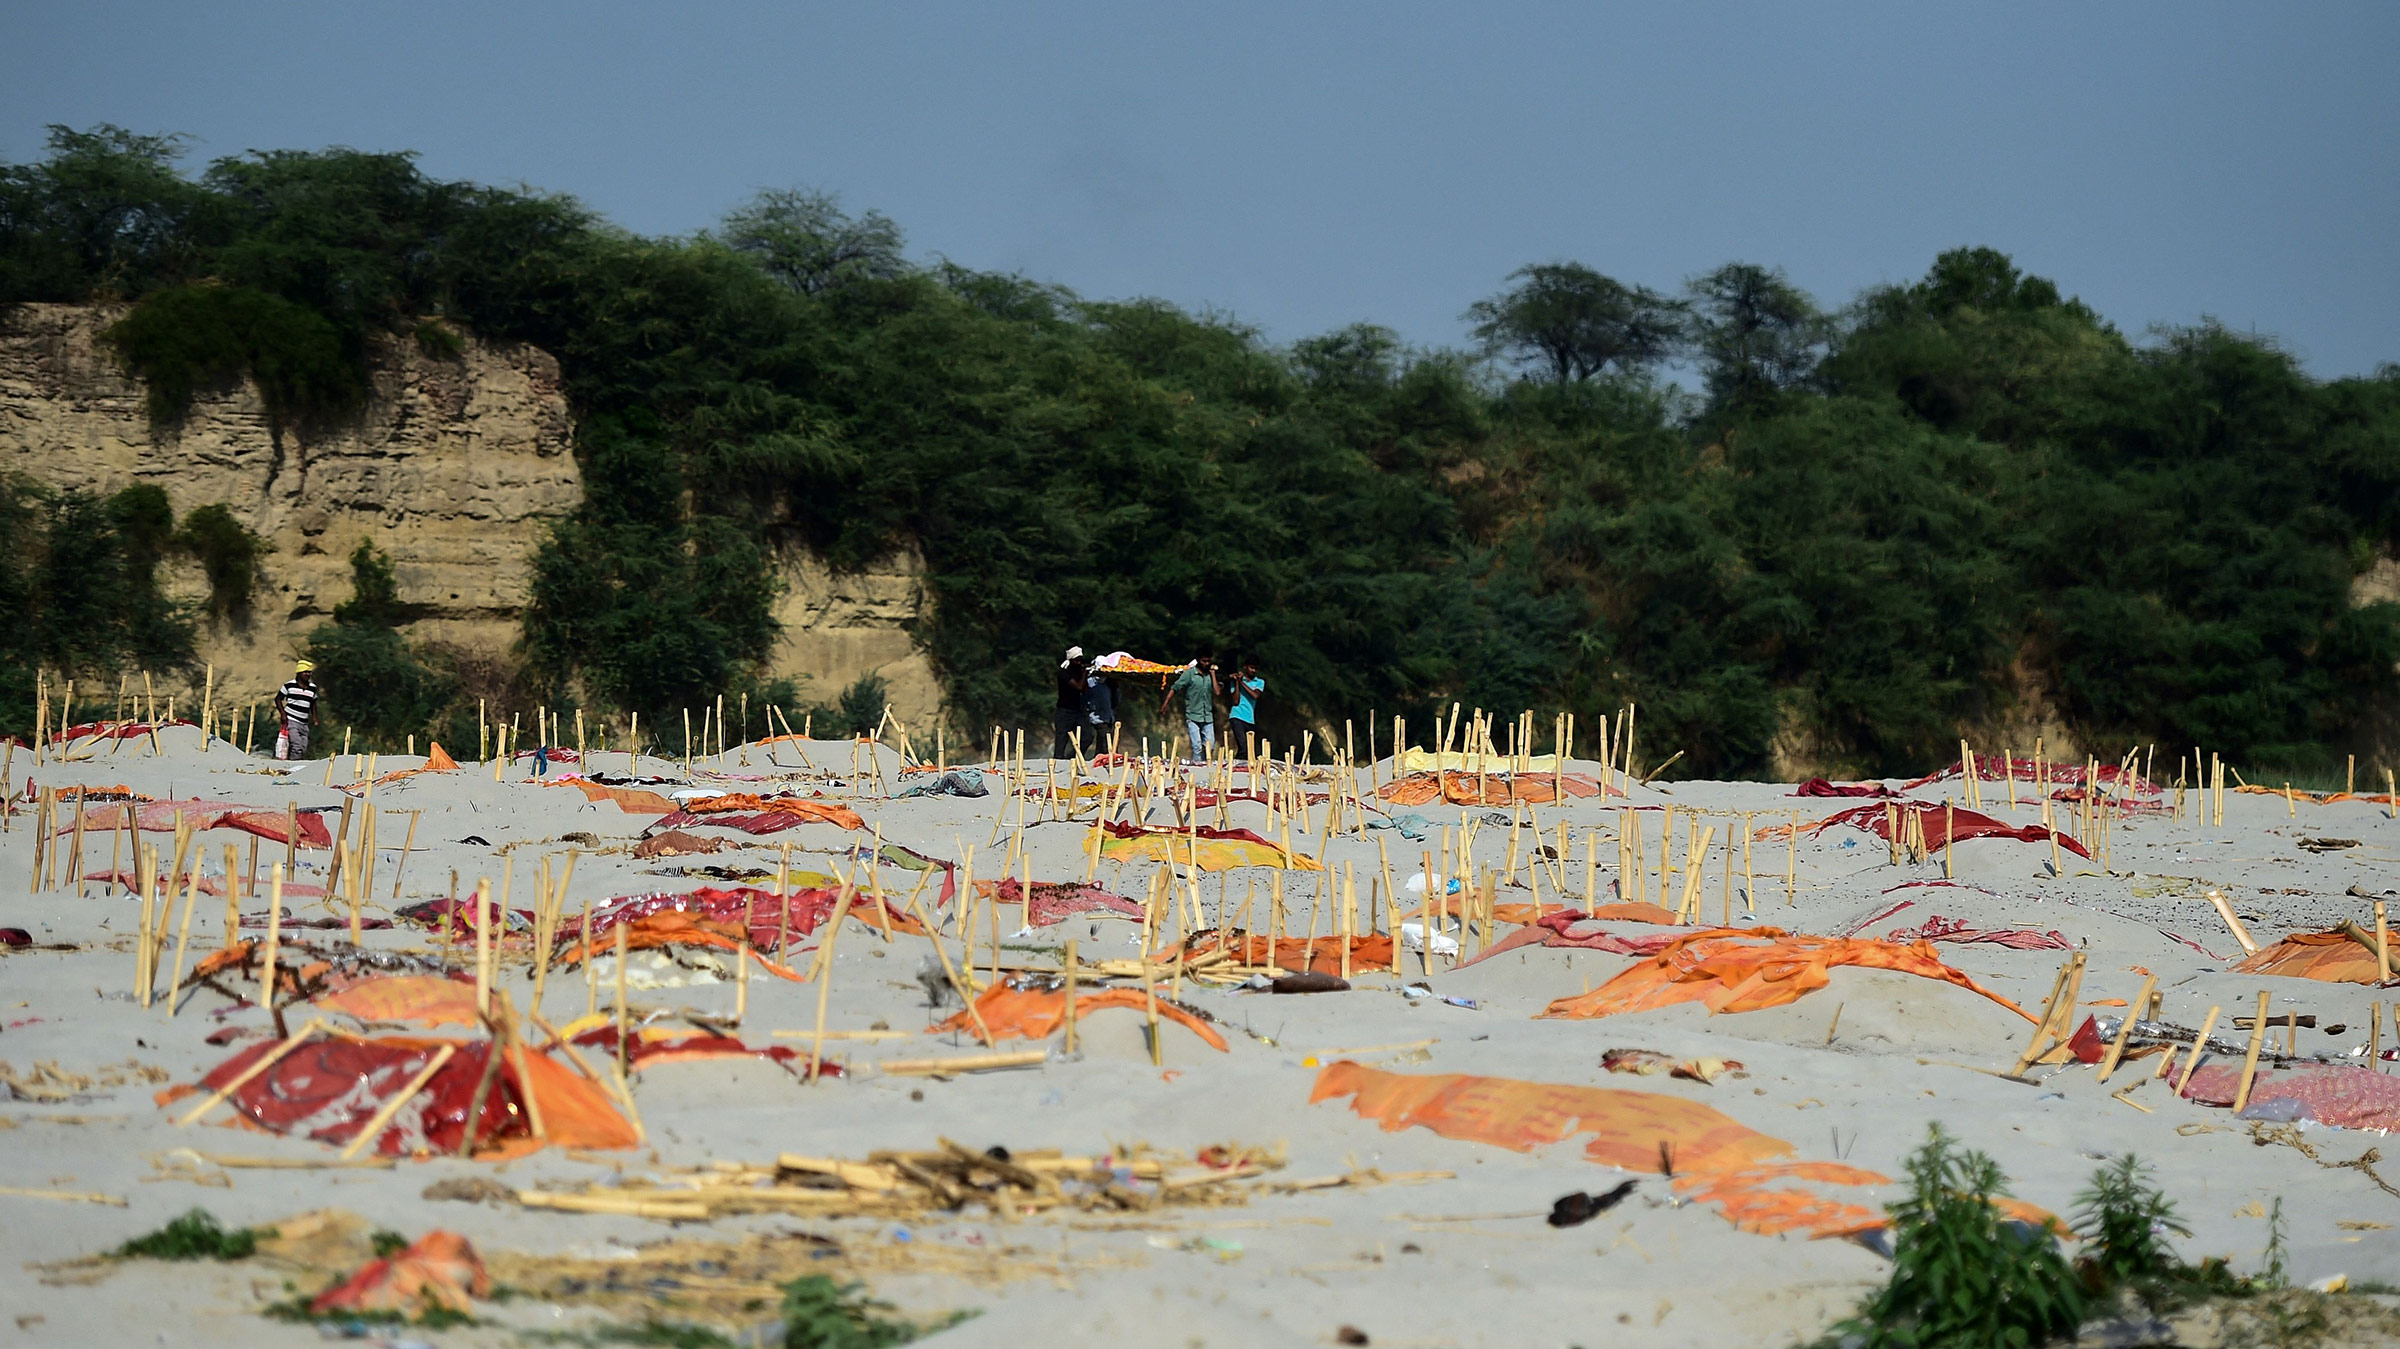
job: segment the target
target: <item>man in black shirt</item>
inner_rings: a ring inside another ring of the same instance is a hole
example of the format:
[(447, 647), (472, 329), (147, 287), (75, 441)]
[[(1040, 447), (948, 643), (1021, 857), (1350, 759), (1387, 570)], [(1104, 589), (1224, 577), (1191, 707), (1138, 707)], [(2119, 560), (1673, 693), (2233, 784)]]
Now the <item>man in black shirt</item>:
[(1088, 668), (1081, 646), (1070, 646), (1056, 672), (1057, 694), (1054, 715), (1053, 759), (1069, 759), (1079, 753), (1085, 718), (1085, 700), (1088, 684)]
[(279, 689), (275, 697), (281, 727), (276, 742), (276, 759), (283, 760), (307, 757), (311, 726), (319, 701), (319, 693), (312, 680), (313, 662), (304, 659), (297, 661), (293, 678)]

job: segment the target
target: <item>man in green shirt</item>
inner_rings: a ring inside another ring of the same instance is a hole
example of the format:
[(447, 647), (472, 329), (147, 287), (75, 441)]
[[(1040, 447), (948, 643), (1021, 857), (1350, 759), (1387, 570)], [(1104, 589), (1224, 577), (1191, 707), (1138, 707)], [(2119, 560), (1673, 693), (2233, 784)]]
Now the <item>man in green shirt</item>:
[(1215, 743), (1214, 700), (1218, 690), (1211, 656), (1204, 654), (1197, 656), (1167, 689), (1162, 700), (1160, 716), (1167, 716), (1179, 693), (1183, 698), (1182, 714), (1191, 748), (1192, 763), (1205, 762)]

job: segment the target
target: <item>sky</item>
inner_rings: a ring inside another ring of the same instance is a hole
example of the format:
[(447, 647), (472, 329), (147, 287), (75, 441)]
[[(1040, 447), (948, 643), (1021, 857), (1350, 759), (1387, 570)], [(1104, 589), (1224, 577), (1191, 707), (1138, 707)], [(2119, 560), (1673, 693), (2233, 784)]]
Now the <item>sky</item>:
[(1873, 285), (1913, 280), (1945, 248), (1990, 245), (2136, 334), (2205, 318), (2275, 338), (2321, 377), (2372, 372), (2400, 349), (2400, 5), (2381, 3), (2019, 5), (1793, 4), (1043, 4), (563, 3), (356, 5), (12, 0), (0, 52), (0, 161), (38, 158), (47, 123), (188, 134), (194, 163), (255, 148), (413, 149), (430, 175), (564, 191), (642, 234), (695, 232), (760, 188), (808, 185), (899, 221), (913, 256), (1023, 274), (1101, 298), (1154, 297), (1247, 322), (1279, 344), (1359, 321), (1383, 324), (1419, 346), (1465, 345), (1464, 310), (1524, 264), (1568, 258), (1661, 290), (1731, 259), (1775, 265), (1830, 307)]

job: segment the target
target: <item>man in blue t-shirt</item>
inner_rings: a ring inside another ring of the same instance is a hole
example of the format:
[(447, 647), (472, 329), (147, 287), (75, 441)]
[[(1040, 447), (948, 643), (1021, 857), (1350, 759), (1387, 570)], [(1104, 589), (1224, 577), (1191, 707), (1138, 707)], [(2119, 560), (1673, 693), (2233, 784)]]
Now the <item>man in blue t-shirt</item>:
[(1214, 699), (1218, 690), (1211, 657), (1204, 654), (1196, 657), (1167, 689), (1162, 700), (1160, 716), (1167, 717), (1179, 694), (1182, 699), (1182, 716), (1191, 748), (1191, 762), (1205, 762), (1214, 746)]
[(1256, 719), (1256, 705), (1264, 690), (1265, 684), (1254, 661), (1245, 660), (1241, 663), (1239, 675), (1231, 681), (1228, 691), (1234, 701), (1227, 715), (1225, 742), (1230, 750), (1239, 749), (1246, 758), (1255, 753)]

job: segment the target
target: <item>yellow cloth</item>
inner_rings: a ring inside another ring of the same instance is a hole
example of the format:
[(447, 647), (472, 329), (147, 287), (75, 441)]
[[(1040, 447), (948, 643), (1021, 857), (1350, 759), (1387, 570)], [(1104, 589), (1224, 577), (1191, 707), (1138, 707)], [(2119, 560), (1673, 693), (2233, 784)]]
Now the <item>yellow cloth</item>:
[[(1101, 855), (1111, 861), (1152, 860), (1157, 862), (1196, 865), (1201, 871), (1218, 871), (1253, 866), (1315, 871), (1324, 869), (1317, 859), (1284, 850), (1279, 846), (1234, 839), (1193, 838), (1175, 833), (1148, 833), (1126, 838), (1102, 834)], [(1093, 835), (1087, 833), (1083, 849), (1088, 855), (1093, 849)]]

